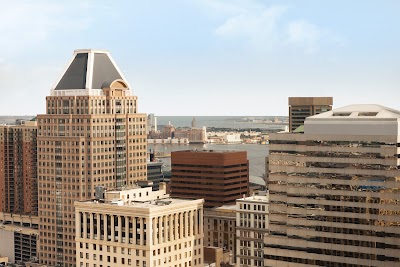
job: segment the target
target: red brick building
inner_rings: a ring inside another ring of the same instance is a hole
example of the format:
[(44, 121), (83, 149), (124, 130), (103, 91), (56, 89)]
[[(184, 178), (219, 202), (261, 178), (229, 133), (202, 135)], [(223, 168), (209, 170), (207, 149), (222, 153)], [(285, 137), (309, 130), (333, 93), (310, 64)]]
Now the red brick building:
[(37, 126), (36, 121), (28, 121), (17, 125), (4, 125), (0, 126), (0, 212), (30, 215), (38, 215), (37, 164)]
[(177, 151), (171, 153), (171, 194), (173, 197), (188, 198), (205, 198), (205, 207), (215, 207), (230, 204), (234, 204), (236, 199), (243, 197), (244, 194), (248, 195), (249, 187), (249, 166), (247, 158), (247, 152), (243, 151), (215, 151), (211, 150), (205, 151)]

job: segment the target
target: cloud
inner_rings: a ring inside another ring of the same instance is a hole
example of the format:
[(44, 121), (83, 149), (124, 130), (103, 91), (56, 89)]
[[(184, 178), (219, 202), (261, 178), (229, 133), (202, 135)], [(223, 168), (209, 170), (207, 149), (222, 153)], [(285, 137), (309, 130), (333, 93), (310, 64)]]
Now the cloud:
[(222, 25), (218, 26), (214, 33), (221, 37), (238, 37), (247, 39), (251, 44), (256, 46), (260, 45), (269, 45), (273, 44), (279, 40), (279, 33), (277, 30), (279, 20), (289, 7), (283, 6), (274, 6), (265, 9), (260, 12), (256, 12), (249, 10), (244, 11), (227, 19)]
[(224, 40), (240, 40), (254, 48), (270, 51), (284, 47), (292, 47), (301, 49), (306, 54), (317, 52), (324, 41), (340, 45), (344, 43), (342, 39), (328, 30), (303, 18), (294, 18), (290, 11), (296, 7), (291, 6), (281, 5), (264, 6), (262, 2), (250, 1), (205, 1), (207, 7), (221, 14), (224, 18), (223, 22), (218, 24), (215, 29), (215, 35)]
[(81, 31), (87, 28), (91, 21), (90, 16), (82, 16), (82, 11), (86, 10), (89, 6), (81, 5), (75, 5), (70, 2), (52, 1), (3, 1), (0, 5), (2, 12), (2, 16), (0, 16), (0, 36), (2, 36), (2, 42), (0, 42), (0, 49), (9, 53), (17, 53), (22, 50), (26, 49), (30, 46), (38, 44), (49, 39), (52, 33), (59, 32), (68, 32)]
[(318, 42), (321, 38), (324, 33), (319, 27), (315, 25), (304, 20), (299, 20), (290, 22), (287, 26), (287, 31), (286, 35), (287, 35), (286, 43), (295, 45), (300, 46), (304, 48), (306, 53), (314, 53), (317, 49)]

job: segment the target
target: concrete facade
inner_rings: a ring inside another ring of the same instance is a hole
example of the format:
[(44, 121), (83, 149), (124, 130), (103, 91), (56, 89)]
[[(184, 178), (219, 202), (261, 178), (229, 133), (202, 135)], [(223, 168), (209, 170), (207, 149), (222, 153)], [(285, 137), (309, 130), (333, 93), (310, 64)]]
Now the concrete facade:
[(76, 222), (76, 236), (77, 266), (131, 266), (152, 267), (161, 266), (178, 267), (203, 266), (203, 200), (187, 200), (170, 198), (166, 193), (164, 183), (158, 191), (152, 191), (151, 187), (130, 189), (119, 191), (107, 192), (104, 201), (97, 201), (75, 202)]
[(337, 267), (396, 266), (400, 265), (400, 201), (400, 137), (397, 129), (400, 124), (400, 111), (395, 110), (376, 105), (353, 105), (306, 118), (304, 134), (270, 134), (270, 175), (269, 182), (270, 198), (269, 235), (265, 239), (265, 266), (333, 266)]
[(236, 202), (236, 264), (237, 267), (254, 266), (264, 266), (264, 237), (268, 231), (268, 226), (269, 204), (268, 195), (263, 196), (258, 195), (239, 199)]
[(205, 231), (204, 242), (205, 246), (212, 247), (217, 247), (221, 248), (225, 251), (230, 251), (232, 254), (232, 262), (234, 262), (236, 257), (236, 205), (225, 205), (227, 206), (218, 207), (204, 210), (204, 233)]

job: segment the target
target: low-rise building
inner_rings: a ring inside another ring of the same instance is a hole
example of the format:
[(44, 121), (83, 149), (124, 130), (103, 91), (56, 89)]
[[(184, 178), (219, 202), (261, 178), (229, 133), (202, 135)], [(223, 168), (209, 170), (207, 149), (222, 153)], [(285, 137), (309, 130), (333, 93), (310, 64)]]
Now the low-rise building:
[(254, 266), (264, 266), (264, 255), (263, 251), (264, 245), (264, 236), (268, 231), (269, 200), (268, 195), (256, 195), (249, 197), (238, 199), (236, 203), (237, 212), (236, 215), (236, 263), (237, 267)]
[(204, 230), (205, 234), (204, 239), (204, 245), (212, 247), (219, 247), (224, 249), (224, 251), (229, 251), (233, 254), (232, 260), (234, 261), (236, 254), (236, 205), (225, 205), (225, 206), (208, 209), (204, 209)]
[(161, 183), (159, 191), (152, 191), (151, 187), (110, 191), (105, 193), (103, 199), (79, 202), (75, 202), (76, 230), (76, 266), (133, 266), (152, 267), (163, 266), (178, 267), (203, 266), (203, 199), (189, 200), (172, 198), (166, 193), (165, 184)]

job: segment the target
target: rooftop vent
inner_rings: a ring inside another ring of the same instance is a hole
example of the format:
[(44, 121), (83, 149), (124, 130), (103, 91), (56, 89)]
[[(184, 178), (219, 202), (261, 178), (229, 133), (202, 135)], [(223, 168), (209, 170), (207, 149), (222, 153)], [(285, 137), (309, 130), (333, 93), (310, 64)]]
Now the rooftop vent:
[(379, 113), (377, 112), (361, 112), (357, 115), (360, 116), (364, 116), (373, 117), (377, 115)]
[(345, 112), (347, 113), (340, 112), (342, 113), (333, 113), (332, 116), (339, 117), (347, 117), (351, 115), (351, 113)]

